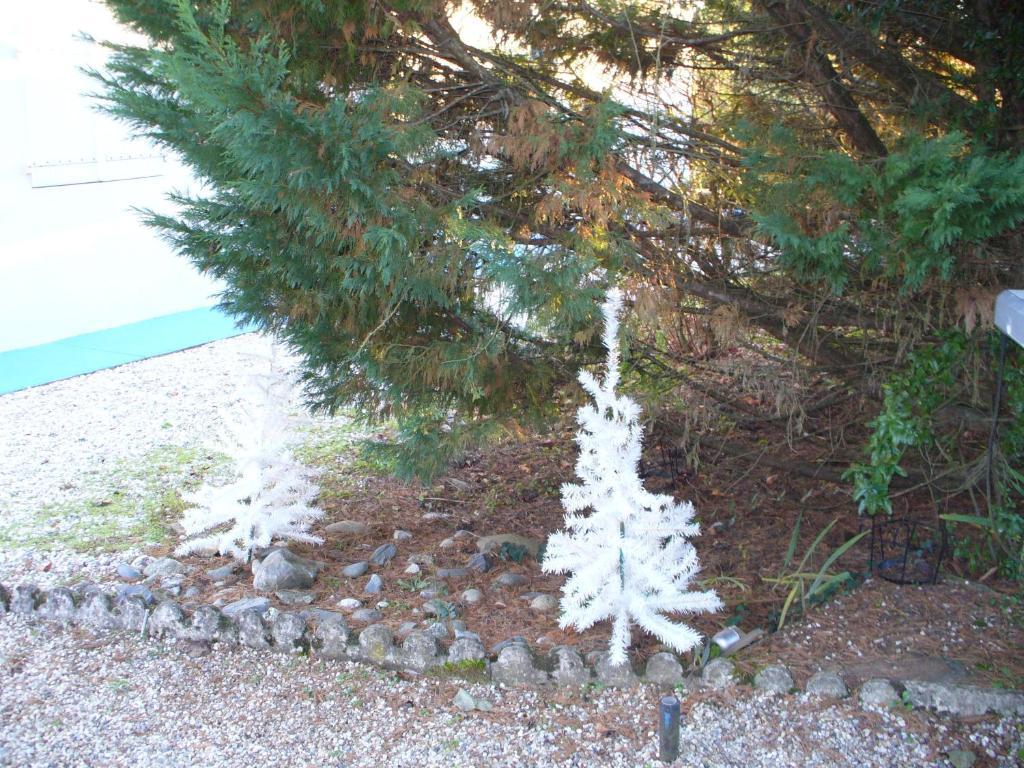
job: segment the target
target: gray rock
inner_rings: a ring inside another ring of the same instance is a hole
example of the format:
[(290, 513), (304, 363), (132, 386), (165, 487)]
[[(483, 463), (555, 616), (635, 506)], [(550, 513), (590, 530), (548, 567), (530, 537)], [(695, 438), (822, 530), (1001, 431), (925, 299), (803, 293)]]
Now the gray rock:
[(205, 642), (209, 643), (223, 641), (229, 642), (233, 639), (237, 643), (237, 628), (228, 620), (222, 614), (216, 607), (207, 605), (198, 607), (193, 611), (191, 623), (185, 635), (186, 639), (198, 642)]
[(724, 658), (716, 658), (707, 663), (704, 667), (701, 673), (701, 679), (703, 684), (715, 690), (720, 690), (731, 686), (735, 684), (734, 664), (730, 661)]
[(475, 534), (471, 531), (467, 529), (464, 528), (456, 530), (453, 536), (454, 541), (458, 541), (469, 540), (475, 538)]
[(807, 694), (818, 697), (840, 699), (848, 697), (848, 689), (841, 676), (836, 672), (824, 670), (816, 673), (808, 679), (805, 685), (805, 690)]
[(215, 582), (227, 579), (235, 574), (238, 569), (237, 563), (230, 563), (221, 567), (209, 570), (205, 573), (210, 580)]
[(904, 680), (906, 698), (914, 706), (962, 716), (979, 716), (990, 712), (1008, 716), (1024, 716), (1024, 693), (1013, 691), (983, 688), (974, 686)]
[(421, 568), (418, 564), (414, 563), (410, 563), (404, 570), (404, 574), (413, 575), (419, 574), (421, 572)]
[(151, 615), (148, 628), (150, 635), (159, 639), (170, 638), (183, 638), (189, 635), (189, 626), (182, 608), (172, 601), (164, 601), (157, 606)]
[(70, 623), (76, 620), (76, 606), (73, 594), (70, 590), (62, 587), (58, 587), (50, 590), (45, 594), (45, 598), (37, 610), (38, 615), (46, 619), (66, 623)]
[(342, 571), (343, 576), (350, 578), (358, 578), (364, 575), (368, 569), (368, 563), (364, 561), (360, 561), (345, 567)]
[(115, 595), (118, 600), (125, 599), (132, 597), (138, 597), (148, 606), (155, 604), (156, 599), (152, 591), (145, 584), (134, 584), (130, 585), (126, 584), (124, 585), (118, 585), (115, 589)]
[(445, 538), (438, 544), (438, 548), (443, 549), (450, 549), (456, 547), (456, 542), (454, 538)]
[(500, 654), (505, 648), (514, 645), (528, 646), (527, 640), (521, 636), (512, 636), (494, 645), (491, 649), (491, 654), (496, 656)]
[(252, 598), (244, 598), (228, 604), (221, 609), (222, 613), (229, 617), (236, 617), (242, 613), (248, 611), (254, 611), (259, 615), (264, 614), (270, 607), (270, 602), (268, 598), (262, 597), (256, 597)]
[(557, 597), (547, 594), (542, 594), (533, 598), (530, 602), (530, 609), (537, 612), (549, 612), (557, 609), (559, 605), (559, 601)]
[(149, 616), (147, 605), (142, 598), (133, 596), (118, 600), (115, 609), (116, 618), (119, 627), (127, 631), (138, 632), (143, 632), (147, 627)]
[(307, 589), (312, 586), (321, 566), (317, 563), (302, 558), (286, 549), (276, 549), (267, 555), (255, 572), (254, 584), (255, 590), (267, 592), (296, 589)]
[(477, 710), (484, 712), (489, 712), (493, 710), (494, 706), (492, 702), (486, 699), (480, 698), (475, 699), (476, 705)]
[(337, 602), (337, 606), (347, 611), (352, 611), (362, 606), (362, 602), (354, 598), (345, 598)]
[(495, 550), (500, 549), (501, 545), (507, 543), (511, 545), (522, 547), (528, 552), (531, 557), (537, 560), (542, 543), (540, 540), (514, 534), (496, 534), (498, 535), (485, 536), (478, 539), (477, 544), (478, 552), (485, 553)]
[(523, 575), (516, 573), (507, 572), (498, 577), (494, 582), (495, 586), (506, 588), (513, 588), (522, 586), (528, 583), (528, 579)]
[(467, 563), (467, 567), (481, 573), (487, 573), (493, 566), (493, 559), (488, 553), (476, 553), (470, 557)]
[(463, 567), (455, 567), (453, 568), (441, 568), (436, 571), (436, 578), (445, 580), (467, 578), (470, 574), (470, 569)]
[(479, 638), (463, 637), (458, 637), (450, 646), (448, 650), (448, 661), (452, 664), (457, 664), (469, 661), (478, 661), (486, 658), (486, 650)]
[(574, 648), (567, 646), (559, 646), (551, 651), (552, 667), (552, 677), (558, 684), (568, 686), (581, 686), (591, 681), (591, 673), (580, 654)]
[(465, 622), (457, 619), (449, 620), (449, 625), (453, 633), (458, 637), (461, 633), (465, 633), (467, 628)]
[(335, 613), (331, 618), (318, 621), (314, 631), (311, 644), (316, 653), (323, 658), (338, 660), (347, 658), (350, 633), (348, 626), (343, 616)]
[(472, 605), (476, 605), (482, 602), (484, 598), (483, 593), (478, 589), (472, 588), (464, 591), (462, 594), (462, 601), (467, 604)]
[(887, 708), (894, 702), (899, 702), (900, 696), (896, 689), (888, 679), (882, 678), (874, 678), (864, 682), (861, 686), (857, 697), (862, 707)]
[(93, 629), (106, 631), (116, 629), (119, 624), (110, 596), (101, 592), (92, 592), (84, 600), (78, 610), (77, 618), (78, 622)]
[(396, 631), (396, 638), (403, 639), (416, 629), (416, 622), (408, 621), (402, 623)]
[(972, 752), (968, 750), (950, 750), (946, 755), (953, 768), (972, 768), (976, 761), (976, 755)]
[(309, 605), (315, 601), (316, 597), (316, 593), (308, 591), (285, 590), (274, 594), (283, 604), (292, 606)]
[(263, 620), (262, 612), (256, 608), (239, 611), (234, 618), (238, 628), (239, 642), (246, 647), (261, 650), (271, 648), (271, 634)]
[(412, 533), (404, 530), (395, 530), (393, 534), (393, 540), (400, 542), (410, 541), (413, 537)]
[(271, 634), (273, 638), (275, 649), (283, 652), (297, 654), (307, 651), (310, 644), (307, 635), (307, 627), (305, 619), (297, 613), (282, 612), (274, 620), (271, 625)]
[(359, 653), (362, 658), (377, 664), (384, 664), (392, 661), (395, 653), (393, 635), (390, 629), (382, 624), (373, 624), (362, 631), (358, 638)]
[(163, 557), (152, 561), (143, 568), (143, 574), (147, 577), (166, 577), (186, 573), (189, 569), (183, 564), (177, 560), (167, 557)]
[(201, 590), (197, 587), (193, 586), (189, 586), (184, 592), (182, 596), (189, 599), (197, 597), (201, 594)]
[(796, 686), (790, 671), (782, 664), (773, 664), (762, 669), (754, 677), (754, 687), (767, 692), (778, 694), (786, 694)]
[(496, 683), (508, 686), (515, 686), (547, 683), (548, 679), (547, 673), (535, 666), (533, 656), (529, 648), (522, 644), (512, 644), (502, 649), (497, 659), (491, 666), (491, 679)]
[(378, 547), (373, 553), (370, 558), (370, 563), (377, 565), (384, 565), (391, 561), (397, 554), (397, 547), (391, 543), (387, 543)]
[(410, 564), (416, 564), (422, 566), (434, 566), (434, 558), (432, 554), (426, 553), (412, 553), (407, 560)]
[(614, 687), (629, 687), (637, 684), (639, 680), (629, 660), (618, 664), (613, 664), (608, 653), (599, 653), (594, 664), (595, 675), (598, 681), (607, 686)]
[(378, 621), (384, 617), (379, 610), (371, 608), (360, 608), (352, 612), (351, 616), (352, 620), (359, 623), (367, 624)]
[(523, 593), (518, 596), (521, 601), (530, 602), (534, 599), (544, 594), (544, 593), (536, 591), (532, 591)]
[(466, 691), (460, 688), (454, 698), (452, 703), (460, 710), (466, 712), (476, 710), (476, 702), (472, 696)]
[(19, 584), (14, 587), (11, 594), (9, 606), (11, 613), (26, 615), (31, 614), (40, 606), (43, 596), (37, 586), (33, 584)]
[(439, 665), (443, 660), (437, 639), (428, 632), (414, 631), (407, 636), (403, 643), (400, 657), (403, 665), (420, 672), (424, 672)]
[(123, 563), (117, 566), (116, 573), (119, 578), (124, 581), (132, 582), (140, 580), (143, 576), (143, 574), (139, 569), (127, 564)]
[(646, 681), (665, 687), (672, 688), (681, 683), (684, 677), (682, 665), (674, 654), (667, 652), (660, 652), (651, 656), (646, 664), (645, 677)]
[(364, 593), (371, 594), (377, 594), (381, 592), (384, 586), (382, 578), (377, 574), (373, 574), (368, 580), (364, 587)]
[(368, 533), (369, 527), (365, 522), (346, 520), (329, 524), (325, 528), (325, 532), (330, 535), (335, 536), (360, 536)]
[(448, 629), (443, 622), (432, 622), (427, 627), (426, 631), (438, 640), (447, 640), (449, 633)]

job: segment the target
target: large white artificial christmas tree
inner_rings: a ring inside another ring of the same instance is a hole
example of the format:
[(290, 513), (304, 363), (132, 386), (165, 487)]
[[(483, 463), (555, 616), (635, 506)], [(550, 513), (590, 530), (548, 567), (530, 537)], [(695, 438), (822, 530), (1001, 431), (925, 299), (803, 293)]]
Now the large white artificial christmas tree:
[(279, 351), (272, 344), (270, 355), (260, 361), (264, 369), (251, 373), (234, 412), (225, 417), (221, 447), (232, 459), (232, 478), (225, 486), (206, 483), (196, 492), (182, 496), (190, 505), (180, 522), (187, 537), (175, 551), (180, 554), (212, 549), (248, 563), (254, 549), (266, 547), (275, 539), (288, 539), (320, 544), (322, 539), (309, 533), (309, 525), (324, 514), (314, 503), (320, 489), (314, 480), (315, 472), (294, 459), (291, 447), (295, 434), (296, 420), (289, 412), (296, 384), (292, 375), (282, 368)]
[(579, 381), (595, 402), (581, 407), (577, 413), (579, 456), (575, 468), (581, 484), (566, 483), (561, 488), (566, 530), (554, 534), (548, 539), (542, 570), (554, 573), (571, 573), (562, 590), (560, 626), (583, 630), (604, 619), (613, 620), (609, 659), (616, 665), (625, 662), (633, 622), (679, 652), (688, 651), (700, 642), (700, 635), (689, 626), (669, 619), (665, 614), (689, 614), (719, 610), (723, 605), (714, 591), (687, 591), (700, 566), (690, 538), (699, 534), (692, 504), (644, 490), (638, 474), (643, 429), (639, 422), (640, 408), (635, 401), (614, 391), (619, 381), (619, 315), (622, 305), (622, 292), (612, 289), (602, 308), (604, 320), (603, 343), (607, 350), (605, 377), (601, 383), (587, 371), (580, 371)]

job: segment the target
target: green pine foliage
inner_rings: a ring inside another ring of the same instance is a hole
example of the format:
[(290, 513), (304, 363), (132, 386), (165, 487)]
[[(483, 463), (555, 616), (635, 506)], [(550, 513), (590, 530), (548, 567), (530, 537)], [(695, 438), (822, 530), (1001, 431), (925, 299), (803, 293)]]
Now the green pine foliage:
[[(500, 420), (527, 419), (544, 411), (552, 388), (575, 368), (572, 349), (556, 346), (591, 326), (604, 271), (620, 261), (622, 249), (609, 235), (566, 229), (559, 238), (536, 246), (517, 242), (507, 226), (483, 208), (498, 195), (521, 207), (523, 193), (483, 164), (464, 161), (467, 143), (443, 136), (431, 126), (423, 89), (382, 77), (358, 61), (352, 41), (374, 23), (384, 40), (393, 21), (373, 18), (372, 2), (246, 3), (124, 0), (112, 4), (121, 19), (157, 40), (151, 48), (117, 47), (101, 80), (110, 111), (182, 158), (206, 186), (200, 194), (176, 196), (179, 215), (149, 215), (147, 220), (202, 271), (227, 282), (221, 305), (230, 313), (288, 342), (305, 357), (305, 384), (315, 407), (331, 410), (351, 405), (368, 418), (397, 418), (403, 444), (397, 448), (403, 473), (433, 474), (470, 436), (492, 432)], [(601, 162), (618, 140), (617, 108), (609, 102), (577, 123), (542, 114), (555, 148), (545, 164), (572, 168), (582, 184), (596, 176)]]
[(751, 172), (745, 179), (758, 206), (754, 216), (763, 235), (779, 246), (782, 263), (802, 282), (821, 282), (838, 295), (882, 279), (904, 294), (916, 292), (932, 279), (951, 284), (965, 272), (957, 262), (973, 260), (974, 249), (990, 239), (1012, 230), (1024, 220), (1024, 153), (993, 152), (972, 143), (958, 131), (936, 138), (909, 135), (882, 161), (860, 161), (843, 152), (813, 153), (800, 148), (791, 132), (776, 128), (769, 147), (753, 146), (745, 161)]

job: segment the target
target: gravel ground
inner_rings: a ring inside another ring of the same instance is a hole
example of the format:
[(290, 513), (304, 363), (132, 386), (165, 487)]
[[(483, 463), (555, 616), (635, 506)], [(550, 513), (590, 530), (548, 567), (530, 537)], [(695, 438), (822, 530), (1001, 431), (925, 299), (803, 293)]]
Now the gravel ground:
[[(0, 619), (0, 766), (202, 766), (210, 768), (279, 764), (290, 766), (656, 766), (655, 709), (659, 693), (650, 687), (631, 690), (502, 690), (437, 678), (409, 679), (366, 667), (232, 649), (160, 644), (125, 636), (97, 638), (75, 628), (58, 628), (9, 616)], [(238, 385), (267, 342), (251, 335), (0, 397), (0, 526), (50, 526), (40, 510), (51, 504), (86, 503), (109, 491), (110, 466), (142, 461), (163, 446), (201, 446), (215, 434), (216, 414), (234, 400)], [(740, 689), (730, 694), (702, 694), (688, 701), (679, 766), (948, 766), (946, 751), (967, 748), (979, 757), (978, 766), (1012, 766), (1021, 747), (1022, 721), (987, 718), (964, 722), (918, 712), (864, 712), (850, 702), (833, 705), (797, 696), (774, 698)], [(28, 547), (0, 553), (0, 582), (31, 580), (45, 587), (76, 577), (108, 581), (114, 564), (131, 558), (134, 552), (83, 555), (58, 547), (39, 552)], [(494, 711), (463, 714), (451, 704), (460, 686), (494, 703)]]
[[(144, 643), (133, 637), (94, 638), (76, 630), (31, 625), (9, 615), (0, 621), (0, 766), (204, 766), (208, 767), (266, 765), (356, 767), (395, 766), (655, 766), (654, 712), (659, 693), (648, 687), (628, 691), (500, 690), (488, 686), (463, 684), (472, 695), (493, 701), (494, 711), (463, 714), (450, 704), (461, 683), (450, 679), (406, 679), (364, 666), (253, 652)], [(796, 696), (778, 698), (749, 694), (732, 699), (704, 700), (691, 706), (682, 734), (680, 766), (902, 766), (948, 765), (941, 752), (970, 747), (987, 765), (1016, 766), (1011, 754), (1020, 748), (1020, 722), (987, 720), (971, 725), (974, 742), (941, 719), (919, 713), (862, 712), (851, 704), (829, 705)]]
[[(262, 364), (270, 348), (266, 337), (248, 334), (199, 347), (1, 396), (0, 401), (0, 527), (21, 536), (45, 535), (68, 522), (69, 510), (107, 498), (116, 491), (135, 501), (140, 510), (142, 497), (154, 489), (145, 487), (146, 464), (158, 452), (211, 446), (218, 433), (218, 414), (235, 402), (248, 372)], [(84, 555), (57, 544), (41, 552), (29, 546), (11, 546), (0, 552), (0, 580), (8, 583), (29, 572), (40, 587), (64, 583), (71, 575), (96, 581), (109, 580), (113, 565), (139, 553), (133, 550), (113, 557), (103, 553)], [(185, 462), (155, 480), (162, 488), (178, 487), (191, 468)], [(47, 514), (47, 506), (59, 510), (52, 517)]]

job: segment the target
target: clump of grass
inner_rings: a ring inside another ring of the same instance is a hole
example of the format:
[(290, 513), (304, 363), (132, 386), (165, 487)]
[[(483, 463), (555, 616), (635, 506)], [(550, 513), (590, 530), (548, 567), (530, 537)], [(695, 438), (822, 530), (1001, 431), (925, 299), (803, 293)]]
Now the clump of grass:
[(467, 659), (456, 662), (446, 662), (431, 669), (429, 673), (434, 676), (443, 678), (456, 677), (472, 681), (479, 681), (485, 679), (486, 663), (484, 659)]

